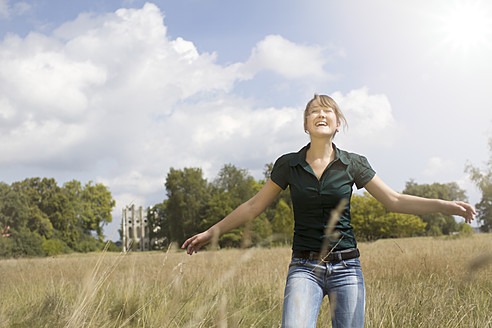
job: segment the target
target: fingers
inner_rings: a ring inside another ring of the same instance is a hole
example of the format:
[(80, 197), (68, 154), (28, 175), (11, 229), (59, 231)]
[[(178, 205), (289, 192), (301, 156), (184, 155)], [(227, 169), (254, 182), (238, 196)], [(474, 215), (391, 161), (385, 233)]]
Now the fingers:
[(194, 236), (189, 238), (183, 243), (184, 244), (180, 247), (183, 249), (187, 247), (196, 237), (197, 236)]
[(200, 248), (201, 248), (202, 244), (199, 240), (199, 235), (196, 235), (186, 240), (181, 247), (182, 249), (186, 249), (186, 253), (190, 255), (194, 254), (192, 253), (197, 253)]
[(460, 215), (465, 218), (465, 223), (471, 223), (475, 218), (476, 212), (474, 208), (469, 204), (468, 204), (464, 202), (458, 201), (456, 203), (460, 208), (462, 212)]
[(467, 216), (465, 218), (465, 222), (470, 223), (474, 220), (475, 216), (476, 213), (474, 209), (470, 209), (472, 210), (467, 210)]
[(196, 235), (186, 240), (181, 247), (182, 249), (186, 249), (187, 254), (192, 255), (194, 250), (195, 254), (198, 251), (199, 247), (197, 249), (195, 246), (197, 237)]
[(187, 254), (192, 255), (193, 253), (197, 253), (200, 247), (197, 243), (196, 238), (189, 244), (189, 245), (187, 249)]

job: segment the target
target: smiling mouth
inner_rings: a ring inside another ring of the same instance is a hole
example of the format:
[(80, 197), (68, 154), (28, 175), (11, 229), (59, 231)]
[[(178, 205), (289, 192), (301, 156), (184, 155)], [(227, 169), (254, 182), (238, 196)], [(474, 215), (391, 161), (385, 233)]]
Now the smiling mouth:
[(325, 126), (329, 125), (325, 122), (319, 122), (314, 125), (316, 126), (318, 127), (319, 126)]

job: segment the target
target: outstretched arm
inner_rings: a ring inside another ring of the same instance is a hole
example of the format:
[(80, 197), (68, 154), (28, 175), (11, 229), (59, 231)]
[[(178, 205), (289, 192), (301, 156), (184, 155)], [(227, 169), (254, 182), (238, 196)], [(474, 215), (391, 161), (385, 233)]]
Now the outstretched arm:
[(217, 239), (221, 235), (253, 219), (264, 211), (274, 200), (282, 190), (279, 186), (270, 179), (269, 179), (257, 194), (247, 201), (238, 207), (227, 216), (209, 229), (186, 240), (183, 244), (181, 248), (186, 250), (189, 255), (197, 252), (200, 248), (211, 241), (216, 235)]
[(466, 223), (470, 223), (475, 217), (476, 212), (472, 206), (462, 201), (447, 201), (439, 199), (431, 199), (398, 193), (388, 186), (376, 175), (372, 180), (365, 185), (366, 190), (389, 210), (395, 212), (410, 214), (426, 214), (440, 212), (445, 214), (462, 216), (465, 220)]

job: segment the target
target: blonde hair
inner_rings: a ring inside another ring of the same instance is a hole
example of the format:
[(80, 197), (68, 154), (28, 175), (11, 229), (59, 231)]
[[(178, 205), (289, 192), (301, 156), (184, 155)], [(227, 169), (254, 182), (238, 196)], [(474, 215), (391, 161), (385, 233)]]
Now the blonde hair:
[(330, 108), (334, 110), (337, 118), (337, 122), (341, 123), (345, 129), (348, 125), (345, 117), (341, 111), (337, 103), (330, 97), (326, 95), (322, 95), (314, 94), (314, 97), (308, 102), (304, 111), (304, 130), (307, 131), (307, 118), (309, 114), (309, 110), (313, 102), (316, 100), (321, 107)]

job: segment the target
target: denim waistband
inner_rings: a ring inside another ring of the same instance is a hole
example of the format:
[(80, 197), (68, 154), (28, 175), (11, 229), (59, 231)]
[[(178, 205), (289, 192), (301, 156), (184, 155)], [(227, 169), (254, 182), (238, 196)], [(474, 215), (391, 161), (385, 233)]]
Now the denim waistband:
[(350, 249), (346, 249), (338, 251), (333, 251), (326, 254), (322, 254), (318, 252), (311, 251), (305, 250), (293, 250), (292, 258), (298, 258), (312, 260), (320, 260), (326, 262), (330, 262), (346, 260), (359, 257), (361, 252), (356, 248), (352, 248)]

